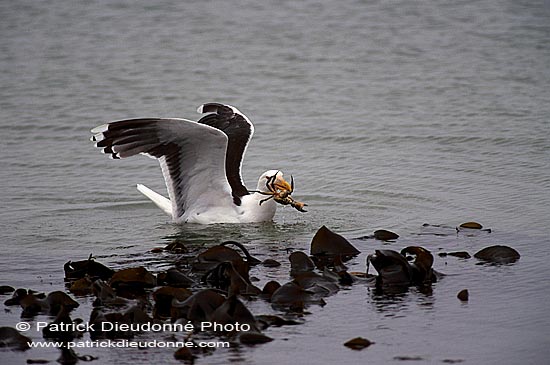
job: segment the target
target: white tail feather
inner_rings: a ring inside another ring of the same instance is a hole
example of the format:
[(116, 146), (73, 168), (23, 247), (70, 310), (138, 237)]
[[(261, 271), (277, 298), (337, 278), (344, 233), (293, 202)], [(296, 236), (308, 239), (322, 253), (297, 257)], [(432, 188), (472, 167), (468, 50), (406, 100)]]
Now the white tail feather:
[(141, 184), (137, 184), (137, 190), (139, 191), (148, 198), (167, 214), (172, 216), (172, 206), (171, 201), (167, 198), (157, 193), (145, 186)]

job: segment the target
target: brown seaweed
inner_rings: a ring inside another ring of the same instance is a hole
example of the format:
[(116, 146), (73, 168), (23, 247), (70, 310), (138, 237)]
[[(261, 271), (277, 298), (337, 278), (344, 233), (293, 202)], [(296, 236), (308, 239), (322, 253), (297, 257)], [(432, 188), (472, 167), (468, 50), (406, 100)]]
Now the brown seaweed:
[(438, 253), (438, 256), (442, 257), (451, 256), (460, 258), (464, 259), (468, 259), (472, 257), (471, 256), (468, 252), (464, 251), (457, 251), (455, 252), (442, 252)]
[(301, 251), (296, 251), (289, 254), (289, 259), (291, 266), (290, 276), (295, 276), (305, 272), (312, 272), (315, 268), (315, 264), (311, 258)]
[(91, 254), (87, 260), (75, 261), (69, 261), (64, 265), (65, 277), (68, 280), (73, 280), (83, 278), (87, 276), (93, 279), (91, 280), (97, 279), (108, 280), (111, 278), (115, 271), (98, 262), (95, 261)]
[(141, 293), (144, 288), (151, 288), (156, 286), (157, 281), (155, 276), (143, 267), (136, 267), (132, 268), (128, 268), (120, 270), (114, 273), (109, 282), (109, 284), (112, 288), (116, 289), (118, 294), (120, 295), (121, 291), (125, 290), (131, 292)]
[(234, 324), (247, 325), (250, 327), (249, 331), (256, 332), (260, 332), (255, 317), (241, 301), (235, 295), (231, 295), (219, 306), (210, 314), (210, 321), (225, 328), (221, 330), (226, 334), (237, 334), (231, 330), (235, 326), (224, 326), (230, 324)]
[(281, 285), (276, 281), (268, 281), (264, 286), (260, 295), (260, 297), (266, 300), (270, 301), (273, 294), (277, 289), (281, 287)]
[(382, 229), (374, 231), (373, 235), (375, 239), (383, 241), (390, 241), (395, 240), (399, 238), (399, 235), (391, 231), (385, 230), (386, 229)]
[(342, 236), (329, 230), (326, 226), (322, 226), (315, 234), (312, 240), (310, 250), (310, 255), (318, 257), (328, 256), (330, 257), (341, 256), (344, 262), (361, 253), (351, 243)]
[(183, 301), (192, 296), (192, 292), (187, 289), (183, 288), (166, 286), (156, 289), (153, 293), (153, 298), (155, 302), (153, 309), (153, 318), (170, 318), (171, 314), (172, 300), (175, 299), (178, 301)]
[(1, 285), (0, 288), (0, 295), (3, 295), (11, 293), (15, 291), (15, 288), (14, 288), (10, 286), (5, 285)]
[(69, 311), (79, 306), (79, 304), (65, 293), (61, 291), (55, 291), (50, 293), (43, 299), (42, 295), (28, 294), (18, 298), (19, 304), (23, 310), (22, 317), (31, 317), (38, 314), (43, 313), (51, 315), (56, 315), (60, 310), (63, 305)]
[(221, 305), (225, 302), (225, 297), (211, 289), (204, 289), (194, 294), (190, 297), (183, 301), (179, 301), (175, 299), (172, 301), (171, 314), (172, 321), (182, 318), (192, 321), (200, 322), (205, 321), (209, 321), (213, 312)]
[(361, 337), (357, 337), (355, 338), (350, 340), (345, 343), (344, 342), (344, 346), (348, 347), (354, 350), (361, 350), (368, 347), (374, 343), (372, 342), (367, 339)]
[(513, 263), (520, 259), (520, 254), (514, 249), (510, 247), (501, 245), (495, 245), (483, 249), (474, 254), (474, 257), (480, 260), (491, 263), (498, 264), (504, 264)]
[(389, 286), (397, 286), (410, 285), (412, 280), (412, 269), (406, 258), (398, 252), (391, 250), (376, 250), (374, 254), (369, 255), (367, 258), (367, 274), (369, 265), (372, 264), (378, 273), (379, 274), (376, 278), (376, 284), (378, 287)]
[(24, 351), (30, 348), (28, 344), (31, 342), (31, 339), (21, 334), (15, 329), (11, 327), (3, 326), (5, 327), (0, 327), (0, 348), (7, 348), (20, 351)]
[(195, 284), (195, 280), (194, 280), (176, 268), (170, 268), (165, 272), (157, 274), (158, 284), (170, 286), (175, 287), (189, 288)]
[(457, 298), (462, 301), (468, 301), (469, 299), (469, 293), (467, 289), (463, 289), (457, 294)]
[(480, 224), (476, 222), (470, 221), (471, 222), (466, 222), (459, 225), (459, 228), (476, 229), (480, 230), (484, 227)]
[(413, 255), (414, 259), (414, 263), (410, 264), (412, 271), (412, 282), (415, 284), (424, 284), (438, 281), (433, 272), (432, 267), (434, 260), (433, 256), (429, 251), (422, 247), (416, 246), (408, 246), (401, 251), (402, 256)]
[(262, 291), (252, 284), (246, 271), (246, 276), (242, 276), (240, 272), (237, 270), (232, 262), (226, 261), (228, 262), (221, 262), (214, 268), (204, 276), (204, 280), (216, 288), (226, 291), (228, 295), (234, 294), (249, 295), (259, 295)]

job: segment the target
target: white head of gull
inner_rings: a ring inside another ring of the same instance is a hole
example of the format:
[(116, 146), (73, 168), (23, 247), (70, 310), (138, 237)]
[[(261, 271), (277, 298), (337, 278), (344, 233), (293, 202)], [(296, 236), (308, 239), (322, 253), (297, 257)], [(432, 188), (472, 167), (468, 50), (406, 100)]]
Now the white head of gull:
[(302, 212), (305, 204), (294, 200), (290, 195), (293, 190), (293, 181), (289, 184), (283, 177), (283, 173), (278, 170), (270, 170), (263, 173), (260, 177), (255, 191), (250, 191), (244, 186), (241, 175), (242, 160), (249, 142), (254, 132), (254, 127), (248, 118), (235, 107), (216, 103), (208, 103), (199, 106), (198, 113), (208, 113), (197, 122), (178, 118), (145, 118), (114, 121), (92, 129), (92, 141), (96, 141), (96, 147), (101, 148), (114, 159), (126, 158), (138, 154), (144, 154), (159, 161), (169, 195), (169, 199), (140, 184), (137, 185), (138, 190), (151, 200), (178, 223), (248, 223), (269, 221), (273, 219), (276, 209), (277, 202), (284, 205), (289, 204)]

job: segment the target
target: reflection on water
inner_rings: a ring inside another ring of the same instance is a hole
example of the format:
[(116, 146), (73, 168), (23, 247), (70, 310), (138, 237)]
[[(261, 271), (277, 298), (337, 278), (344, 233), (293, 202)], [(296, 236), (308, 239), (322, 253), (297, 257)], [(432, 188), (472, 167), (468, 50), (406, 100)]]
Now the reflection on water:
[(416, 303), (418, 309), (427, 310), (433, 310), (435, 298), (433, 296), (433, 290), (431, 285), (426, 285), (422, 286), (393, 286), (381, 288), (376, 287), (370, 290), (371, 298), (368, 302), (372, 304), (373, 309), (381, 313), (386, 317), (396, 317), (403, 316), (407, 313), (409, 308), (412, 303)]
[(372, 293), (372, 303), (374, 307), (378, 312), (382, 312), (385, 317), (391, 317), (398, 316), (403, 311), (407, 309), (410, 303), (408, 301), (404, 301), (408, 298), (408, 288), (406, 287), (404, 288), (394, 288), (388, 291), (384, 292), (380, 289), (374, 289)]

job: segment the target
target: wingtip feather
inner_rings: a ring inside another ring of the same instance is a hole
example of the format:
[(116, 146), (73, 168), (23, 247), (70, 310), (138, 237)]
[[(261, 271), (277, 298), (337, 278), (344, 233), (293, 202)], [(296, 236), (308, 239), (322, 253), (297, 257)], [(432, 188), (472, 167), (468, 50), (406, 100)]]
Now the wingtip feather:
[[(105, 137), (103, 133), (96, 133), (98, 134), (94, 134), (90, 139), (90, 141), (95, 142), (99, 142), (105, 139)], [(97, 145), (96, 147), (98, 147)]]
[(91, 130), (91, 133), (95, 135), (100, 134), (108, 130), (109, 124), (103, 124), (96, 127)]

